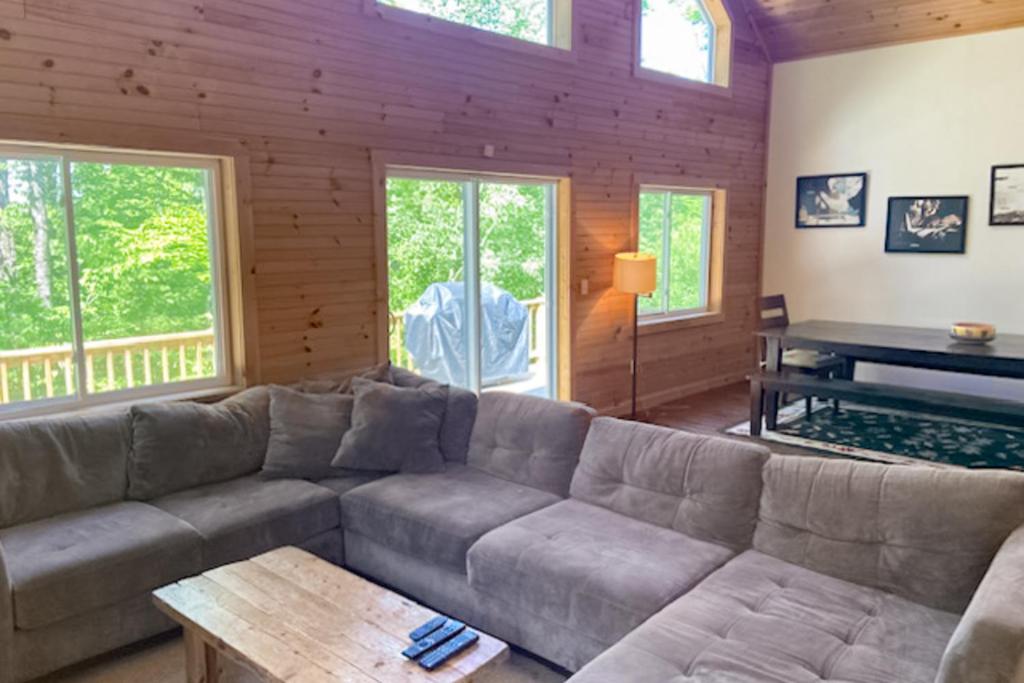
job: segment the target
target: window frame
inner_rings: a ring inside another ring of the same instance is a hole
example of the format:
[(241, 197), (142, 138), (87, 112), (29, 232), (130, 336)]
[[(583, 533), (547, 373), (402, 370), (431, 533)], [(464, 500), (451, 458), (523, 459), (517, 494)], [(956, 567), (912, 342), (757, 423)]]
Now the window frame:
[(386, 4), (380, 0), (363, 0), (363, 9), (365, 14), (381, 19), (394, 21), (418, 28), (443, 34), (454, 38), (471, 40), (480, 44), (573, 61), (575, 61), (573, 0), (547, 0), (548, 9), (547, 42), (541, 43), (478, 27), (426, 13)]
[[(378, 325), (377, 362), (390, 360), (388, 227), (387, 222), (387, 181), (393, 177), (468, 183), (500, 183), (550, 185), (546, 223), (545, 267), (551, 275), (545, 278), (545, 323), (547, 327), (546, 352), (548, 356), (546, 383), (550, 397), (567, 401), (571, 395), (570, 313), (571, 249), (570, 221), (571, 201), (568, 171), (534, 164), (518, 165), (511, 171), (477, 170), (475, 163), (466, 168), (438, 168), (427, 155), (375, 152), (373, 156), (378, 306)], [(473, 262), (473, 287), (479, 293), (479, 202), (463, 200), (463, 210), (473, 223), (473, 243), (477, 250), (470, 255), (469, 242), (464, 243), (464, 260)], [(467, 347), (472, 350), (467, 361), (471, 390), (479, 394), (493, 388), (480, 386), (480, 349), (478, 344)], [(468, 310), (469, 326), (476, 329), (475, 336), (479, 338), (479, 310)]]
[(701, 10), (711, 27), (711, 36), (709, 42), (709, 59), (708, 72), (710, 77), (708, 81), (703, 81), (644, 66), (642, 62), (643, 50), (643, 19), (642, 0), (633, 0), (635, 18), (633, 22), (634, 42), (633, 75), (668, 85), (687, 87), (714, 94), (732, 96), (732, 67), (734, 47), (731, 15), (723, 0), (697, 0)]
[(640, 242), (640, 197), (642, 192), (673, 192), (679, 194), (706, 194), (710, 199), (710, 213), (705, 216), (705, 224), (710, 223), (710, 229), (706, 237), (708, 267), (706, 305), (702, 308), (675, 312), (640, 314), (637, 318), (640, 336), (724, 322), (726, 318), (723, 305), (724, 285), (726, 274), (725, 244), (726, 238), (726, 217), (728, 209), (728, 182), (707, 183), (707, 179), (684, 177), (680, 179), (662, 174), (636, 174), (633, 181), (632, 238), (638, 249)]
[[(234, 168), (228, 168), (226, 158), (209, 155), (0, 141), (0, 157), (21, 160), (44, 160), (59, 163), (68, 265), (71, 326), (71, 349), (74, 365), (75, 395), (21, 401), (0, 405), (0, 421), (63, 412), (75, 412), (101, 407), (157, 399), (197, 398), (219, 396), (239, 389), (242, 375), (236, 356), (241, 356), (241, 340), (233, 330), (232, 275), (228, 255), (231, 251), (227, 229), (228, 219), (233, 213), (227, 205), (227, 178), (234, 178)], [(91, 163), (202, 169), (206, 172), (206, 207), (213, 308), (214, 353), (216, 373), (213, 377), (182, 380), (103, 392), (89, 391), (88, 386), (80, 292), (80, 265), (77, 252), (71, 167), (75, 163)]]

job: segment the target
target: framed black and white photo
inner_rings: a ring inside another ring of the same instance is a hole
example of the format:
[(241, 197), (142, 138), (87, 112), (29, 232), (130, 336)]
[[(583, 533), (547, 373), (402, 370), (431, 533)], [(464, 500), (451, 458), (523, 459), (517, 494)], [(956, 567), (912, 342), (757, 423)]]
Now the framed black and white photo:
[(863, 173), (798, 177), (797, 181), (796, 204), (796, 228), (823, 228), (864, 227), (866, 216), (867, 175)]
[(961, 254), (965, 252), (968, 211), (968, 196), (937, 196), (933, 197), (893, 197), (889, 198), (885, 252), (938, 253)]
[(990, 225), (1024, 225), (1024, 164), (1016, 165), (993, 166), (992, 171), (991, 182)]

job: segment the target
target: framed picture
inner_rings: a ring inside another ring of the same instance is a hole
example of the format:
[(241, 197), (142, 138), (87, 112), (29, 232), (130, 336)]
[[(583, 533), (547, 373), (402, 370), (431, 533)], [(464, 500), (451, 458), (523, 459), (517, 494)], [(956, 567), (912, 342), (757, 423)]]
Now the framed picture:
[(822, 228), (861, 227), (865, 225), (866, 211), (867, 173), (829, 175), (797, 177), (796, 206), (796, 228)]
[(886, 252), (940, 253), (965, 253), (968, 212), (968, 196), (938, 196), (934, 197), (893, 197), (889, 199), (885, 248)]
[(1024, 165), (1015, 165), (993, 166), (992, 171), (991, 182), (990, 225), (1024, 225)]

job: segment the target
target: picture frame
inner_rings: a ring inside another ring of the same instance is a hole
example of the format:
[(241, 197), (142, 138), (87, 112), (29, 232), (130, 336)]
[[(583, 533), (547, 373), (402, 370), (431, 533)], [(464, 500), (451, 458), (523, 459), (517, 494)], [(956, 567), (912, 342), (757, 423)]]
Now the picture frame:
[(890, 253), (927, 253), (964, 254), (966, 250), (966, 238), (968, 223), (969, 197), (962, 195), (944, 196), (906, 196), (889, 198), (886, 231), (885, 252)]
[(843, 173), (798, 177), (796, 183), (795, 224), (797, 229), (818, 228), (849, 228), (864, 227), (866, 223), (868, 176), (866, 172), (858, 173)]
[(994, 226), (1024, 226), (1024, 163), (1013, 165), (996, 165), (992, 167), (990, 183), (990, 198), (989, 225)]

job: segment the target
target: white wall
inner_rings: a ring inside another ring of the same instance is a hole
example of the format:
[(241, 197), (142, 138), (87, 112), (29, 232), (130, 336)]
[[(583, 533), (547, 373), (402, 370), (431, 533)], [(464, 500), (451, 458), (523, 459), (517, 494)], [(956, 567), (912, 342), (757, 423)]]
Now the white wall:
[[(793, 321), (811, 318), (946, 328), (954, 319), (993, 322), (1001, 332), (1024, 334), (1024, 227), (988, 226), (990, 170), (993, 164), (1024, 163), (1024, 28), (878, 49), (780, 64), (774, 70), (769, 153), (764, 293), (785, 293)], [(884, 254), (887, 197), (901, 195), (964, 195), (970, 196), (966, 255)], [(796, 230), (793, 223), (796, 176), (868, 171), (869, 175), (867, 228)], [(1024, 383), (867, 367), (857, 376), (1024, 398)]]

